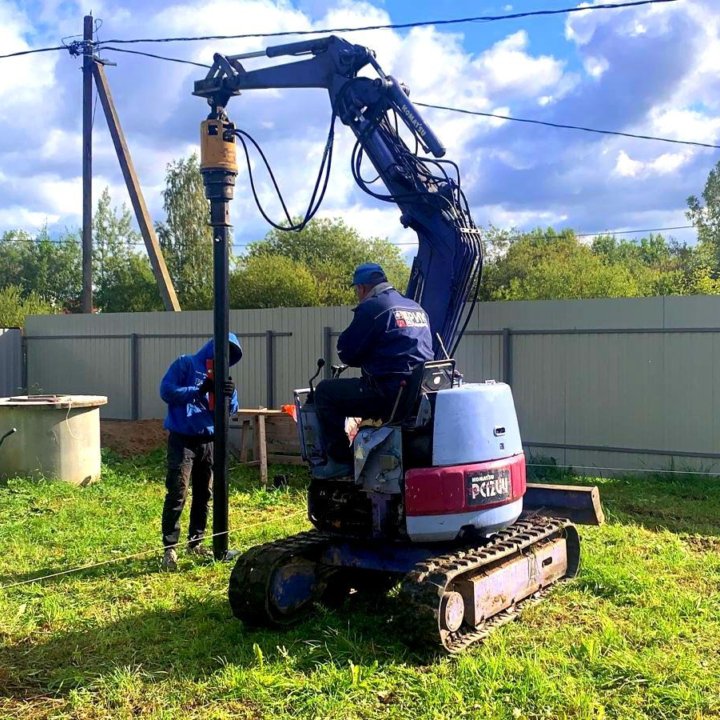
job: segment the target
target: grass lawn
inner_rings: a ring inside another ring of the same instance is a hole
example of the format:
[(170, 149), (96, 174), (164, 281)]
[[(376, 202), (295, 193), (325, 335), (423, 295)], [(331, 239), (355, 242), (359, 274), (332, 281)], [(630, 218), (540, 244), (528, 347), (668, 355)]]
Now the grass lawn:
[[(0, 718), (453, 718), (720, 718), (720, 479), (679, 476), (598, 480), (608, 524), (600, 528), (581, 528), (584, 562), (578, 578), (555, 588), (547, 599), (530, 607), (519, 620), (500, 629), (487, 641), (456, 658), (415, 656), (388, 619), (399, 610), (393, 597), (378, 602), (351, 600), (337, 612), (320, 608), (314, 618), (287, 632), (250, 632), (231, 616), (225, 593), (230, 567), (181, 556), (179, 573), (159, 573), (159, 552), (38, 582), (0, 589)], [(141, 551), (159, 543), (159, 517), (164, 493), (162, 453), (127, 461), (106, 458), (102, 481), (82, 490), (57, 482), (10, 481), (0, 487), (0, 586)], [(258, 489), (255, 469), (234, 468), (231, 486), (231, 547), (239, 549), (309, 528), (304, 513), (304, 471), (295, 470), (288, 488), (273, 492)]]

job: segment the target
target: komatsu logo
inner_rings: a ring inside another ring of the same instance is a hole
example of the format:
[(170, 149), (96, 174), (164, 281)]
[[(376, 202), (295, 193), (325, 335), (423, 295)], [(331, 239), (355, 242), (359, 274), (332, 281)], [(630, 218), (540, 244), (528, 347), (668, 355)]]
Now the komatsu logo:
[(426, 129), (418, 118), (411, 110), (407, 104), (403, 104), (401, 111), (410, 122), (410, 123), (418, 134), (422, 137), (425, 137), (426, 133)]
[(474, 505), (483, 504), (489, 501), (499, 500), (511, 496), (511, 480), (509, 471), (505, 468), (496, 472), (488, 472), (470, 475), (467, 476), (467, 484), (468, 500), (469, 504)]

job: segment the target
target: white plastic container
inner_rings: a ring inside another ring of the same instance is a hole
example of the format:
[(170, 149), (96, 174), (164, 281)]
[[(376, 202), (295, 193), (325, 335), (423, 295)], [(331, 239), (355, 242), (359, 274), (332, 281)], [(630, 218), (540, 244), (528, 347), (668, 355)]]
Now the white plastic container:
[(101, 466), (99, 408), (107, 402), (107, 397), (80, 395), (37, 395), (0, 398), (0, 437), (13, 428), (18, 431), (7, 437), (0, 448), (0, 478), (23, 475), (52, 477), (79, 485), (85, 485), (99, 479)]

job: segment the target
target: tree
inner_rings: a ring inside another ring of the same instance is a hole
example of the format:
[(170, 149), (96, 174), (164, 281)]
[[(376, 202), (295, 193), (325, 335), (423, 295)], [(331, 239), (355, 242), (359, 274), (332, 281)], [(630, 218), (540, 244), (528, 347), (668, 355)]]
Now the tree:
[(304, 307), (318, 305), (320, 295), (315, 279), (310, 271), (304, 264), (280, 255), (256, 255), (241, 261), (237, 270), (230, 277), (230, 305), (234, 308)]
[(687, 198), (688, 210), (685, 214), (697, 229), (698, 233), (699, 247), (702, 251), (703, 259), (707, 262), (711, 280), (717, 280), (720, 276), (720, 160), (709, 173), (702, 195), (703, 205), (697, 197), (693, 195)]
[(51, 239), (45, 228), (35, 237), (19, 229), (4, 233), (0, 241), (0, 286), (17, 285), (24, 297), (34, 293), (58, 309), (67, 309), (76, 305), (81, 293), (81, 254), (79, 233), (75, 232), (67, 232), (56, 239)]
[(355, 298), (349, 283), (353, 269), (360, 263), (368, 261), (377, 262), (383, 266), (390, 281), (401, 290), (407, 285), (410, 270), (398, 247), (384, 239), (375, 237), (365, 238), (339, 218), (331, 219), (312, 219), (302, 231), (270, 230), (262, 241), (251, 244), (248, 253), (248, 259), (267, 256), (282, 256), (306, 268), (315, 280), (317, 292), (316, 305), (343, 305), (355, 303)]
[(570, 299), (604, 297), (625, 297), (639, 295), (638, 282), (624, 265), (599, 256), (589, 247), (580, 243), (572, 230), (564, 230), (558, 233), (551, 228), (545, 230), (539, 229), (513, 238), (505, 254), (488, 264), (482, 289), (482, 299), (500, 300)]
[(166, 184), (163, 197), (166, 221), (157, 225), (157, 232), (162, 250), (181, 305), (185, 309), (206, 309), (213, 306), (213, 270), (212, 233), (208, 224), (209, 212), (209, 203), (206, 198), (197, 155), (193, 154), (188, 158), (169, 163), (167, 167)]
[(24, 295), (22, 289), (16, 285), (9, 285), (0, 289), (0, 327), (4, 328), (13, 327), (23, 327), (26, 316), (37, 314), (50, 314), (54, 311), (52, 305), (34, 292)]
[(125, 204), (120, 209), (112, 207), (109, 191), (106, 187), (98, 202), (93, 221), (93, 269), (95, 289), (94, 304), (104, 312), (133, 312), (162, 310), (163, 306), (149, 260), (144, 253), (140, 254), (134, 248), (141, 244), (140, 234), (133, 228), (132, 215)]

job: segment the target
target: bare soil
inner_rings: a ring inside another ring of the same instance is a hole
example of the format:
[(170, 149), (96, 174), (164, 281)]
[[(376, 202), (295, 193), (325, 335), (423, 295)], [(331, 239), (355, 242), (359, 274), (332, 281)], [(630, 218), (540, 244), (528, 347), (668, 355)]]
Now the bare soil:
[(166, 445), (167, 432), (162, 426), (163, 420), (144, 420), (134, 421), (112, 420), (101, 420), (101, 447), (110, 449), (123, 457), (128, 457), (149, 452)]

